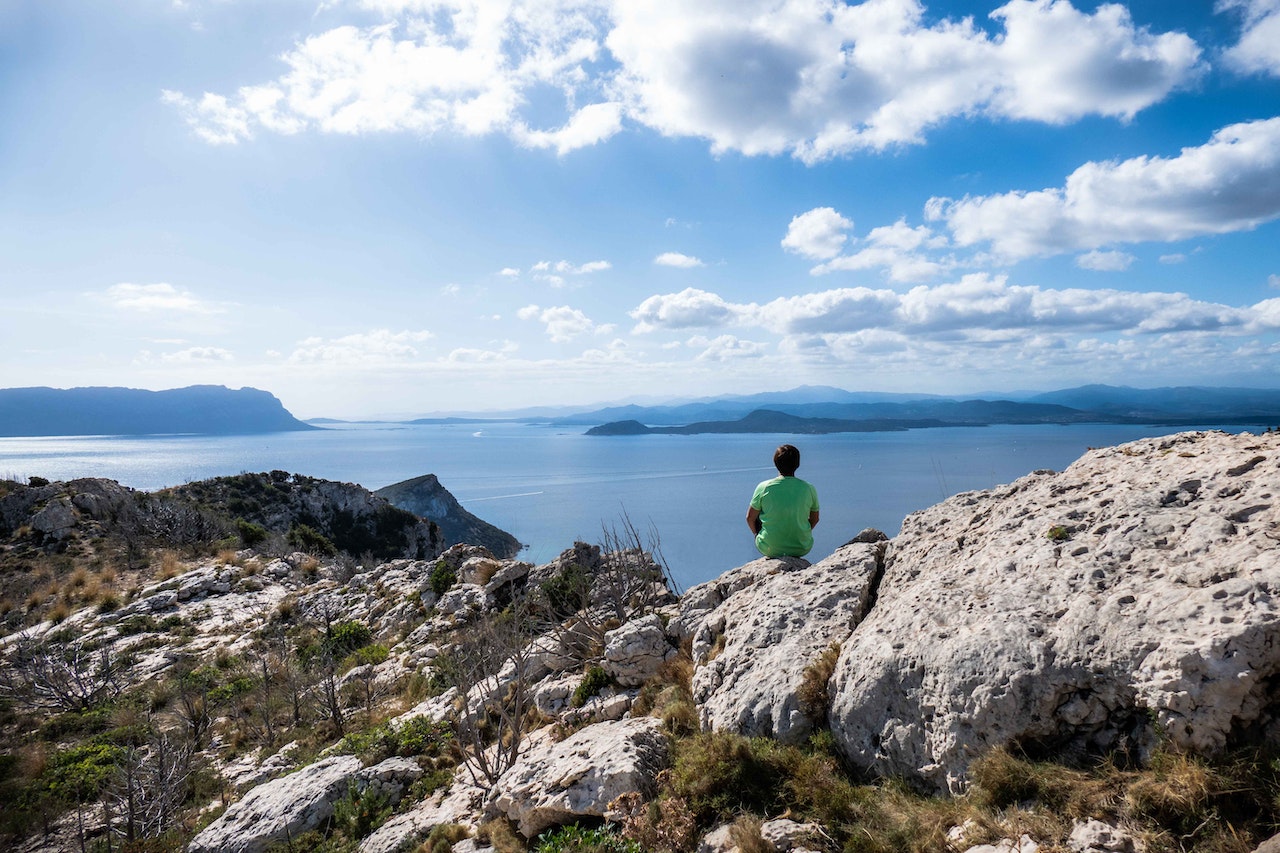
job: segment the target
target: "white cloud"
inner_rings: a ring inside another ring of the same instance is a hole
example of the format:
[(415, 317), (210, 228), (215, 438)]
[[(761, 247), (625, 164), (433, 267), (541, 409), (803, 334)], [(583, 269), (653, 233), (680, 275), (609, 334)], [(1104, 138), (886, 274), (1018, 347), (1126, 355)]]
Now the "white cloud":
[(689, 346), (703, 349), (695, 358), (699, 361), (724, 362), (759, 358), (765, 355), (768, 349), (767, 344), (745, 340), (729, 335), (722, 335), (713, 339), (697, 338), (689, 340)]
[(504, 277), (515, 278), (520, 276), (520, 269), (509, 267), (505, 267), (499, 271), (499, 275)]
[(1107, 251), (1096, 250), (1077, 256), (1076, 263), (1078, 267), (1095, 271), (1123, 271), (1128, 269), (1137, 258), (1133, 255), (1119, 251)]
[(109, 287), (104, 294), (107, 301), (117, 308), (128, 311), (191, 314), (212, 314), (225, 312), (225, 307), (201, 300), (188, 291), (182, 291), (168, 283), (145, 284), (121, 283)]
[(612, 264), (605, 260), (592, 261), (577, 265), (565, 260), (553, 262), (545, 261), (539, 261), (531, 267), (535, 280), (547, 282), (553, 287), (557, 288), (565, 286), (566, 282), (565, 276), (584, 276), (612, 269)]
[(430, 331), (410, 331), (392, 332), (386, 328), (326, 340), (320, 337), (311, 337), (299, 342), (288, 358), (289, 362), (298, 364), (317, 363), (351, 366), (374, 366), (412, 360), (420, 355), (415, 345), (429, 340), (435, 336)]
[(1244, 73), (1258, 73), (1280, 76), (1280, 2), (1276, 0), (1218, 0), (1217, 9), (1240, 9), (1243, 17), (1243, 27), (1239, 41), (1224, 53), (1225, 59), (1229, 65)]
[(821, 275), (833, 272), (873, 269), (883, 269), (890, 280), (897, 282), (917, 282), (932, 278), (952, 268), (955, 263), (949, 259), (942, 260), (929, 258), (925, 250), (945, 248), (946, 240), (933, 234), (926, 226), (911, 227), (901, 220), (893, 225), (877, 227), (870, 232), (865, 241), (866, 247), (853, 254), (834, 258), (811, 269), (812, 275)]
[(628, 315), (638, 322), (634, 329), (635, 333), (643, 333), (657, 329), (712, 328), (730, 323), (749, 310), (745, 307), (732, 305), (715, 294), (692, 288), (688, 288), (678, 293), (650, 296)]
[[(164, 99), (180, 108), (200, 136), (213, 143), (231, 143), (251, 138), (256, 127), (279, 133), (294, 133), (307, 129), (343, 134), (404, 131), (427, 135), (447, 130), (469, 136), (503, 132), (522, 145), (552, 148), (562, 153), (606, 139), (621, 128), (621, 106), (601, 96), (601, 81), (591, 71), (601, 52), (601, 11), (597, 3), (574, 0), (515, 0), (498, 4), (481, 0), (446, 0), (438, 3), (369, 3), (387, 22), (374, 26), (339, 26), (303, 39), (281, 57), (286, 71), (268, 83), (241, 87), (233, 96), (206, 94), (198, 101), (179, 93), (165, 92)], [(529, 92), (547, 86), (565, 91), (565, 117), (545, 130), (527, 108)]]
[(640, 5), (620, 2), (613, 8), (616, 25), (605, 43), (622, 65), (620, 83), (632, 95), (635, 118), (669, 135), (707, 138), (716, 152), (735, 150), (750, 154), (791, 153), (807, 161), (920, 140), (925, 129), (952, 118), (985, 113), (997, 118), (1026, 118), (1059, 123), (1094, 114), (1129, 117), (1189, 79), (1199, 67), (1199, 50), (1188, 36), (1176, 33), (1155, 35), (1135, 27), (1123, 7), (1105, 4), (1092, 14), (1081, 13), (1065, 0), (1012, 0), (991, 15), (1005, 30), (993, 39), (968, 20), (945, 19), (926, 26), (924, 6), (915, 0), (874, 0), (856, 5), (830, 0), (797, 0), (785, 4), (763, 0), (709, 0), (697, 4), (668, 0)]
[(852, 229), (854, 223), (830, 207), (822, 207), (813, 209), (793, 217), (781, 242), (784, 249), (811, 259), (830, 259), (839, 254), (848, 239), (846, 232)]
[(201, 363), (215, 363), (233, 361), (235, 356), (229, 351), (222, 348), (205, 346), (207, 347), (194, 347), (176, 352), (161, 355), (161, 361), (168, 363), (186, 364)]
[(658, 265), (685, 269), (703, 267), (704, 263), (699, 258), (676, 252), (666, 252), (655, 257), (653, 263)]
[(1177, 157), (1138, 157), (1123, 161), (1089, 162), (1072, 172), (1062, 188), (959, 199), (932, 198), (926, 207), (927, 217), (945, 221), (958, 245), (989, 244), (994, 253), (1008, 260), (1125, 243), (1174, 240), (1248, 230), (1280, 216), (1280, 118), (1231, 125), (1220, 130), (1203, 146), (1183, 149)]
[[(363, 4), (385, 22), (372, 26), (343, 25), (306, 37), (282, 56), (283, 72), (273, 80), (242, 87), (232, 94), (163, 94), (211, 144), (249, 140), (258, 129), (284, 134), (306, 130), (350, 134), (381, 132), (505, 134), (517, 144), (565, 153), (609, 139), (632, 121), (669, 136), (707, 139), (716, 153), (789, 154), (811, 162), (856, 151), (921, 141), (927, 129), (952, 119), (984, 116), (1064, 123), (1090, 114), (1128, 118), (1192, 79), (1201, 68), (1199, 47), (1185, 33), (1154, 33), (1134, 25), (1125, 7), (1107, 3), (1086, 14), (1066, 0), (1012, 0), (992, 13), (994, 36), (967, 19), (933, 18), (918, 0), (788, 0), (658, 0), (642, 4), (616, 0), (424, 0)], [(561, 94), (556, 110), (545, 107), (547, 91)]]
[(615, 327), (611, 324), (595, 324), (583, 311), (566, 306), (557, 306), (544, 309), (537, 305), (529, 305), (517, 310), (517, 317), (522, 320), (535, 320), (544, 324), (546, 332), (553, 343), (564, 343), (585, 334), (611, 334)]
[(1184, 263), (1187, 259), (1187, 255), (1183, 253), (1172, 253), (1170, 254), (1162, 255), (1158, 258), (1160, 263), (1168, 265), (1174, 265)]
[(694, 290), (649, 297), (630, 315), (639, 321), (636, 332), (693, 328), (718, 328), (733, 324), (760, 327), (792, 338), (789, 347), (808, 337), (869, 332), (906, 335), (922, 339), (980, 342), (1037, 334), (1121, 333), (1126, 335), (1215, 331), (1244, 336), (1280, 325), (1280, 299), (1241, 308), (1197, 300), (1183, 293), (1137, 292), (1110, 289), (1054, 288), (1009, 284), (1006, 276), (968, 274), (953, 282), (931, 286), (919, 285), (902, 294), (887, 289), (843, 288), (779, 298), (763, 305), (729, 303), (716, 294)]
[(1272, 288), (1280, 289), (1280, 275), (1273, 274), (1268, 277), (1268, 285)]

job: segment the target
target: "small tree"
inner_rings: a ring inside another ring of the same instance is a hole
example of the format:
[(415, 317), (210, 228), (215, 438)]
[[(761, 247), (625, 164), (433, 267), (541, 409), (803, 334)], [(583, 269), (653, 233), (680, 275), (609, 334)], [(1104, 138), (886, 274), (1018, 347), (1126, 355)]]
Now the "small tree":
[(466, 628), (449, 658), (448, 670), (456, 692), (454, 724), (456, 739), (475, 784), (490, 786), (515, 762), (521, 753), (527, 715), (532, 703), (530, 676), (535, 650), (529, 632), (533, 624), (530, 601), (521, 598), (501, 614), (485, 614)]
[(59, 646), (24, 638), (15, 644), (9, 666), (0, 671), (0, 694), (35, 709), (52, 709), (78, 712), (87, 710), (118, 695), (124, 687), (118, 667), (107, 646), (96, 648), (86, 643), (72, 643)]

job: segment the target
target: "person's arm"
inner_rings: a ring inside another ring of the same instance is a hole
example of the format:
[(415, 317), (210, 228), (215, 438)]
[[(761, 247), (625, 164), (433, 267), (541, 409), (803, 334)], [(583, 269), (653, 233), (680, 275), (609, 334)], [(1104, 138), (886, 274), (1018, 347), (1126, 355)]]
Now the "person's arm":
[(748, 526), (754, 535), (758, 535), (761, 529), (760, 515), (760, 511), (754, 507), (750, 507), (747, 512), (746, 519)]
[(817, 525), (819, 521), (819, 510), (812, 510), (809, 514), (809, 518), (808, 518), (811, 529)]

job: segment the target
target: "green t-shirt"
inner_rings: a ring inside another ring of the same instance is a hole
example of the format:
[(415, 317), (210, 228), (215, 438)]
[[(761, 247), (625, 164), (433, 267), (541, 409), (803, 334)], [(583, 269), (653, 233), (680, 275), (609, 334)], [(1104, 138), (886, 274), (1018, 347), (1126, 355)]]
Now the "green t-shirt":
[(812, 549), (814, 541), (809, 520), (810, 512), (820, 510), (816, 490), (811, 484), (798, 478), (781, 476), (758, 484), (749, 505), (759, 511), (762, 527), (756, 538), (756, 546), (764, 556), (804, 556)]

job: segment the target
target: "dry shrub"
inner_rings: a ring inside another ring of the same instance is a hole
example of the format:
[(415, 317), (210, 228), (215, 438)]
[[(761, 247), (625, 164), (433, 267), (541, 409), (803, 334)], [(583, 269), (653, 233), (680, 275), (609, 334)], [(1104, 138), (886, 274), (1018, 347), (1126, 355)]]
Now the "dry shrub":
[(643, 686), (632, 707), (632, 715), (637, 716), (649, 715), (662, 719), (668, 731), (677, 735), (687, 735), (698, 731), (699, 723), (696, 707), (692, 699), (691, 682), (694, 666), (685, 648), (680, 653), (667, 660)]
[(755, 816), (743, 814), (739, 816), (730, 827), (729, 832), (730, 839), (740, 853), (776, 853), (774, 846), (764, 839), (761, 831), (762, 821)]
[(455, 823), (436, 825), (431, 831), (423, 843), (416, 848), (415, 853), (449, 853), (455, 844), (469, 837), (469, 833), (466, 827)]
[(59, 601), (51, 608), (47, 614), (47, 619), (55, 624), (59, 624), (69, 617), (71, 611), (69, 605), (63, 601)]
[(181, 573), (182, 569), (181, 559), (176, 551), (166, 549), (159, 553), (159, 565), (157, 571), (158, 578), (161, 580), (167, 580), (176, 576)]
[(492, 846), (497, 853), (525, 853), (527, 847), (523, 839), (509, 821), (503, 818), (497, 818), (480, 826), (477, 831), (477, 839)]
[[(697, 823), (687, 801), (677, 796), (666, 796), (647, 801), (639, 792), (630, 792), (619, 797), (610, 804), (610, 809), (623, 817), (623, 836), (638, 843), (643, 849), (652, 853), (679, 853), (695, 850), (697, 835)], [(659, 788), (667, 788), (671, 771), (663, 771), (658, 778)]]
[(975, 786), (975, 802), (991, 808), (1003, 808), (1025, 802), (1034, 802), (1070, 818), (1113, 816), (1116, 812), (1117, 798), (1116, 789), (1119, 773), (1111, 764), (1104, 765), (1091, 773), (1048, 762), (1034, 762), (1015, 755), (1006, 748), (999, 746), (977, 760), (970, 768), (970, 777)]
[(88, 582), (90, 576), (87, 570), (83, 567), (78, 567), (71, 574), (67, 582), (69, 587), (73, 589), (79, 589), (85, 586)]
[(819, 722), (826, 719), (830, 703), (828, 688), (829, 682), (835, 670), (841, 650), (840, 643), (834, 642), (803, 670), (801, 683), (797, 690), (797, 698), (801, 711), (812, 720)]

